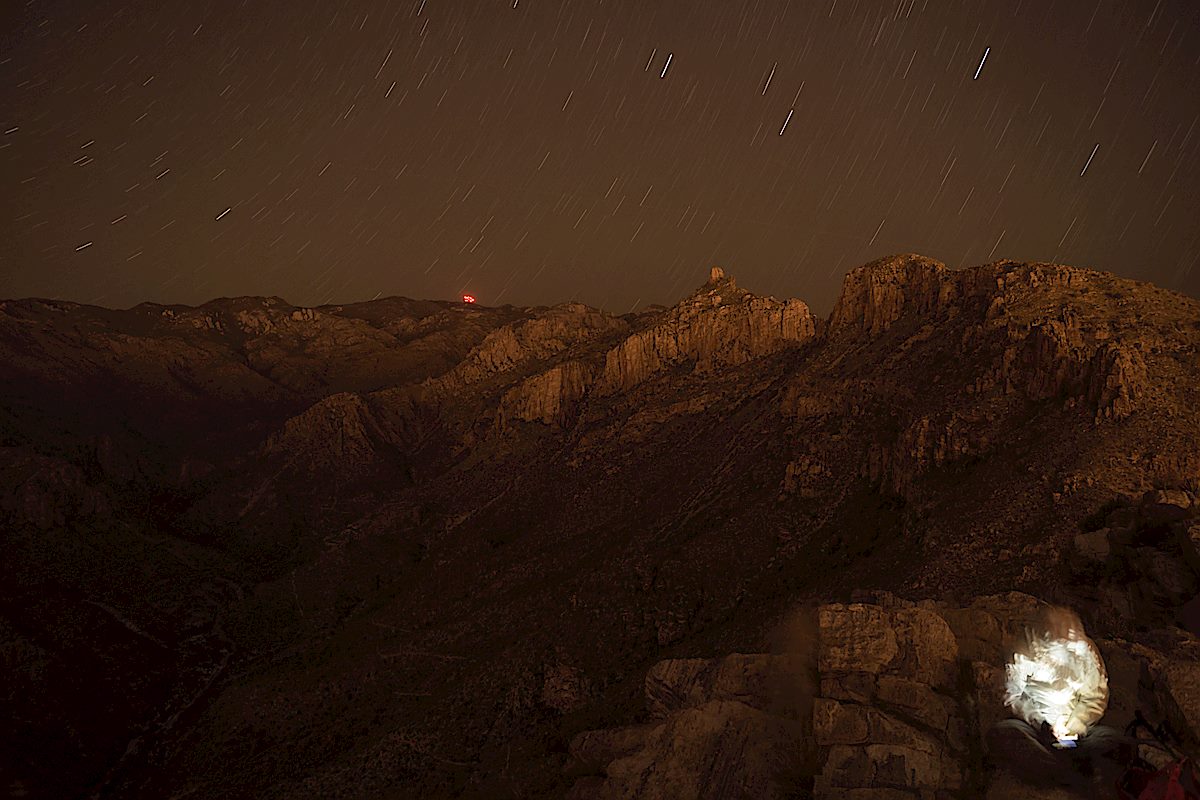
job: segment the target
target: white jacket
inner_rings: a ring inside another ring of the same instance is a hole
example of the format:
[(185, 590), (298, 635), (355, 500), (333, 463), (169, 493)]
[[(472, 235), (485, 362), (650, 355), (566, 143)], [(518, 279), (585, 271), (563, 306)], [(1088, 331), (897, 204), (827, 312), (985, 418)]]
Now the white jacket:
[(1038, 635), (1027, 629), (1025, 641), (1006, 668), (1006, 704), (1035, 729), (1048, 722), (1058, 740), (1077, 739), (1100, 720), (1106, 709), (1108, 697), (1107, 675), (1100, 653), (1094, 644), (1083, 632), (1071, 628), (1064, 638), (1049, 633)]

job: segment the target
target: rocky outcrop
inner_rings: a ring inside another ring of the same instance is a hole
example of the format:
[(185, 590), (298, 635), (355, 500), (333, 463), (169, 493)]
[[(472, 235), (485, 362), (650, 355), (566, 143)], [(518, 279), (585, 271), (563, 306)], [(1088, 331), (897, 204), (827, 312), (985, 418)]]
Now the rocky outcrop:
[[(1070, 790), (1035, 788), (1016, 779), (986, 751), (985, 735), (992, 725), (1011, 714), (1004, 706), (1004, 669), (1012, 643), (1045, 605), (1029, 595), (1012, 593), (978, 598), (967, 606), (909, 602), (883, 593), (870, 602), (824, 605), (817, 609), (818, 633), (803, 655), (733, 655), (720, 659), (679, 659), (659, 662), (645, 678), (648, 724), (579, 734), (571, 743), (568, 771), (578, 778), (571, 796), (577, 800), (644, 797), (784, 797), (811, 782), (813, 798), (856, 798), (860, 800), (920, 800), (924, 798), (1075, 798)], [(1155, 719), (1168, 719), (1189, 741), (1200, 729), (1200, 668), (1184, 656), (1200, 646), (1194, 638), (1173, 650), (1173, 655), (1123, 641), (1097, 640), (1108, 667), (1110, 694), (1108, 724), (1123, 726), (1139, 707)]]
[(290, 465), (306, 473), (354, 474), (373, 464), (377, 458), (379, 444), (387, 440), (386, 434), (364, 399), (354, 393), (340, 393), (325, 398), (301, 414), (286, 421), (280, 430), (269, 438), (265, 446), (266, 454), (284, 456)]
[[(64, 632), (62, 654), (94, 653), (85, 670), (51, 668), (43, 690), (15, 694), (19, 714), (52, 737), (18, 735), (15, 764), (50, 764), (71, 785), (32, 794), (77, 796), (104, 776), (76, 765), (85, 750), (104, 770), (159, 713), (159, 694), (115, 638), (90, 634), (78, 600), (124, 632), (112, 609), (165, 644), (182, 625), (141, 625), (138, 605), (219, 616), (236, 648), (208, 703), (138, 752), (103, 794), (325, 796), (438, 796), (454, 786), (482, 797), (565, 794), (560, 742), (601, 719), (640, 724), (579, 737), (580, 793), (807, 796), (819, 776), (828, 795), (945, 800), (956, 769), (964, 799), (985, 777), (980, 732), (1003, 715), (1001, 642), (1020, 603), (908, 606), (865, 595), (827, 612), (825, 659), (794, 668), (751, 651), (788, 597), (842, 597), (852, 584), (920, 596), (1048, 587), (1088, 605), (1088, 619), (1111, 620), (1105, 657), (1114, 677), (1147, 671), (1155, 698), (1179, 697), (1173, 718), (1188, 720), (1187, 675), (1154, 671), (1142, 643), (1171, 665), (1189, 661), (1154, 638), (1200, 614), (1193, 588), (1200, 532), (1174, 487), (1077, 531), (1077, 521), (1111, 495), (1200, 477), (1200, 303), (1177, 294), (1087, 270), (1005, 263), (951, 272), (921, 258), (900, 257), (854, 272), (827, 336), (800, 302), (751, 297), (720, 271), (681, 304), (613, 317), (579, 306), (520, 308), (392, 300), (308, 309), (260, 298), (117, 311), (29, 300), (0, 305), (0, 443), (71, 461), (114, 506), (106, 515), (72, 517), (72, 477), (28, 495), (0, 490), (0, 527), (16, 531), (5, 561), (7, 619), (40, 636)], [(113, 709), (100, 684), (127, 687), (142, 703), (125, 727), (97, 717), (95, 732), (53, 739), (69, 713)], [(208, 583), (224, 575), (245, 590), (245, 602), (176, 597), (147, 584), (147, 568)], [(630, 699), (629, 671), (666, 655), (697, 655), (653, 669), (643, 698)], [(800, 689), (768, 701), (772, 674)], [(735, 645), (751, 654), (713, 659)]]
[(606, 394), (628, 390), (660, 371), (690, 362), (694, 371), (704, 373), (721, 366), (734, 366), (783, 348), (795, 346), (813, 338), (816, 333), (816, 321), (804, 302), (793, 299), (782, 301), (769, 297), (757, 297), (737, 288), (735, 282), (715, 267), (710, 281), (690, 297), (661, 315), (649, 326), (632, 334), (606, 354), (600, 389)]
[(818, 669), (821, 673), (820, 696), (814, 703), (814, 735), (825, 756), (814, 786), (814, 798), (839, 798), (857, 790), (896, 790), (904, 792), (958, 791), (964, 787), (966, 722), (955, 696), (958, 654), (957, 641), (947, 622), (931, 607), (905, 605), (891, 609), (860, 603), (821, 607)]
[(1011, 343), (1004, 352), (1001, 378), (1010, 391), (1021, 390), (1032, 400), (1061, 399), (1087, 401), (1098, 420), (1123, 420), (1134, 412), (1149, 389), (1146, 365), (1141, 353), (1129, 347), (1109, 342), (1098, 343), (1094, 332), (1082, 328), (1078, 316), (1065, 310), (1060, 318), (1037, 321), (1026, 331), (1010, 330)]
[(1151, 390), (1144, 358), (1139, 351), (1118, 344), (1106, 343), (1097, 349), (1092, 359), (1088, 373), (1087, 398), (1094, 406), (1097, 419), (1120, 420), (1127, 418), (1137, 409), (1140, 402)]
[(566, 303), (549, 309), (529, 319), (503, 326), (487, 335), (458, 366), (441, 378), (426, 384), (432, 396), (444, 396), (530, 363), (548, 360), (574, 346), (592, 339), (618, 333), (626, 329), (629, 325), (622, 319), (578, 303)]
[(946, 307), (956, 296), (957, 288), (952, 274), (939, 262), (913, 253), (881, 259), (850, 271), (844, 280), (841, 292), (830, 317), (829, 330), (831, 334), (848, 330), (874, 335), (880, 334), (907, 313), (928, 317)]
[(572, 360), (558, 364), (546, 371), (527, 379), (508, 391), (502, 396), (498, 413), (501, 425), (516, 420), (549, 424), (563, 424), (575, 406), (584, 396), (594, 381), (595, 369), (585, 362)]
[[(1057, 309), (1054, 316), (1046, 314), (1022, 321), (1011, 318), (1009, 309), (1027, 304), (1032, 296), (1099, 290), (1099, 273), (1060, 265), (1005, 262), (954, 272), (932, 259), (910, 254), (882, 259), (849, 272), (829, 321), (830, 334), (846, 331), (879, 336), (907, 313), (927, 324), (941, 314), (973, 313), (976, 306), (983, 310), (983, 323), (966, 325), (961, 335), (960, 352), (976, 357), (987, 345), (993, 331), (1000, 334), (1004, 349), (997, 368), (980, 374), (972, 391), (981, 394), (999, 385), (1009, 392), (1021, 392), (1033, 400), (1057, 399), (1088, 404), (1098, 421), (1124, 419), (1135, 412), (1150, 389), (1144, 354), (1129, 344), (1112, 341), (1108, 324), (1082, 319), (1071, 303)], [(901, 346), (901, 351), (922, 338), (920, 334)]]
[[(797, 300), (780, 301), (767, 297), (757, 297), (737, 288), (735, 281), (715, 266), (707, 284), (685, 301), (659, 315), (649, 326), (631, 334), (605, 354), (602, 366), (590, 357), (568, 359), (521, 382), (504, 393), (496, 415), (502, 425), (516, 421), (564, 425), (577, 404), (589, 393), (611, 394), (631, 389), (654, 374), (687, 363), (699, 374), (724, 366), (734, 366), (815, 337), (816, 321), (805, 304)], [(461, 368), (430, 384), (431, 394), (438, 395), (514, 368), (517, 364), (551, 356), (592, 339), (624, 330), (625, 321), (596, 313), (577, 303), (557, 308), (555, 315), (503, 328), (490, 335)], [(574, 327), (563, 327), (575, 314)]]
[(66, 461), (38, 455), (23, 448), (3, 446), (0, 450), (0, 518), (7, 518), (11, 523), (31, 525), (43, 530), (59, 528), (71, 521), (85, 520), (96, 515), (106, 515), (110, 510), (110, 502), (105, 493), (89, 484), (81, 470)]
[(589, 731), (576, 736), (570, 746), (571, 761), (566, 769), (578, 779), (569, 796), (574, 800), (612, 800), (746, 797), (783, 799), (795, 796), (806, 760), (811, 761), (811, 659), (801, 656), (736, 654), (719, 660), (691, 659), (660, 662), (646, 678), (646, 696), (653, 723), (606, 731)]
[(1200, 620), (1192, 619), (1185, 610), (1191, 603), (1200, 603), (1200, 552), (1192, 536), (1193, 529), (1200, 535), (1200, 511), (1193, 493), (1182, 489), (1159, 489), (1145, 492), (1138, 503), (1121, 497), (1102, 519), (1089, 520), (1088, 529), (1073, 537), (1072, 568), (1080, 579), (1091, 583), (1103, 613), (1115, 619), (1117, 628), (1132, 635), (1132, 619), (1142, 624), (1170, 625), (1178, 623), (1200, 636)]
[(920, 416), (903, 429), (893, 443), (874, 443), (866, 454), (860, 474), (894, 494), (906, 497), (912, 484), (928, 470), (944, 466), (982, 452), (989, 444), (987, 437), (980, 433), (980, 421), (957, 412), (934, 416)]

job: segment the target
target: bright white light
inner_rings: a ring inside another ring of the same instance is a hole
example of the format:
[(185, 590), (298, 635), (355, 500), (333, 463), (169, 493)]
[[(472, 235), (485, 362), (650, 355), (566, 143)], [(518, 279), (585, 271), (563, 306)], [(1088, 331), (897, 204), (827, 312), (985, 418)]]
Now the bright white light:
[(1061, 741), (1076, 739), (1099, 720), (1105, 709), (1108, 691), (1105, 670), (1096, 650), (1081, 632), (1071, 629), (1063, 639), (1048, 634), (1040, 635), (1029, 633), (1024, 652), (1015, 653), (1012, 662), (1006, 666), (1006, 704), (1036, 729), (1045, 721), (1049, 723), (1055, 736)]

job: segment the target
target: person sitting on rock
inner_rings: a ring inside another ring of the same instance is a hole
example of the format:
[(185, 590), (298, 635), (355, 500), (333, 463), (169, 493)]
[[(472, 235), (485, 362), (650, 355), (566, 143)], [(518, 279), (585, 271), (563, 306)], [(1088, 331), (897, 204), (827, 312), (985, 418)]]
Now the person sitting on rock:
[(1113, 758), (1125, 741), (1118, 730), (1097, 724), (1105, 712), (1108, 699), (1107, 674), (1099, 650), (1087, 636), (1077, 615), (1063, 609), (1049, 609), (1033, 629), (1026, 628), (1024, 639), (1006, 666), (1006, 704), (1021, 719), (1007, 719), (994, 726), (986, 738), (993, 761), (1031, 783), (1086, 786), (1095, 779), (1104, 757)]

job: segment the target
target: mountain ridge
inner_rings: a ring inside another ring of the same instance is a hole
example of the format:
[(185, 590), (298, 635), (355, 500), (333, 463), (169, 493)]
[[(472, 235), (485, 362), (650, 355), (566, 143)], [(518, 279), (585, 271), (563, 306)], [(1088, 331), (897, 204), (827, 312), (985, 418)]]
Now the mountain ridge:
[[(14, 301), (0, 302), (0, 512), (12, 529), (0, 621), (20, 645), (12, 691), (29, 698), (63, 697), (53, 717), (21, 704), (22, 785), (68, 795), (86, 785), (137, 798), (193, 789), (200, 794), (560, 796), (569, 789), (568, 744), (577, 733), (638, 718), (644, 674), (662, 659), (758, 651), (795, 604), (843, 599), (868, 588), (922, 598), (1024, 590), (1084, 608), (1091, 626), (1123, 614), (1152, 630), (1173, 627), (1195, 579), (1179, 578), (1161, 609), (1139, 600), (1145, 569), (1122, 586), (1081, 584), (1068, 569), (1082, 522), (1108, 503), (1200, 479), (1200, 301), (1101, 272), (1059, 265), (1002, 261), (958, 271), (911, 253), (851, 269), (830, 315), (816, 318), (802, 301), (753, 296), (720, 271), (674, 306), (617, 316), (573, 302), (531, 309), (389, 299), (303, 310), (269, 299), (181, 311), (154, 306), (119, 312)], [(64, 676), (73, 662), (94, 670), (95, 707), (122, 709), (106, 727)], [(37, 747), (58, 755), (58, 770), (37, 767)], [(153, 666), (138, 683), (126, 678), (141, 660)], [(1118, 625), (1105, 635), (1141, 635)]]

